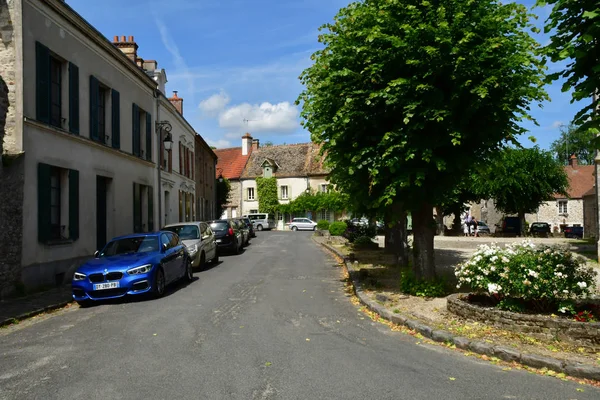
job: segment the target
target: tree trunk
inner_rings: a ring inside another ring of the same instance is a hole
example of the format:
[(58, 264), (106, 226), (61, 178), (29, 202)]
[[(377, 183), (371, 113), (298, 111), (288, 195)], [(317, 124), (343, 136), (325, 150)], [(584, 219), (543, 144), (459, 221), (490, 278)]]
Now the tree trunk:
[(525, 237), (526, 236), (525, 227), (525, 213), (523, 212), (519, 212), (518, 215), (520, 226), (519, 232), (521, 237)]
[(404, 267), (408, 266), (408, 246), (407, 223), (407, 214), (402, 204), (393, 204), (385, 215), (384, 219), (385, 223), (385, 252), (391, 254), (395, 255), (396, 262), (399, 267)]
[(413, 273), (417, 279), (428, 280), (433, 280), (436, 276), (434, 250), (434, 233), (435, 225), (433, 219), (433, 207), (429, 204), (423, 202), (420, 207), (412, 211), (414, 240), (413, 245)]
[(443, 219), (444, 219), (444, 215), (442, 210), (438, 207), (436, 207), (436, 218), (435, 216), (436, 221), (436, 225), (437, 233), (441, 236), (445, 236), (445, 227)]
[(454, 210), (453, 211), (454, 219), (452, 228), (455, 233), (460, 236), (462, 232), (462, 227), (461, 210), (459, 206)]

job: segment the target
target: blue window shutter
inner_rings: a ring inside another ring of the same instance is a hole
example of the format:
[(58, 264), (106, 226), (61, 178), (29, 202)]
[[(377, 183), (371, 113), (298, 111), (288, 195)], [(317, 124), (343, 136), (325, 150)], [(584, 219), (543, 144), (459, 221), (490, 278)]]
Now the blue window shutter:
[(137, 104), (133, 103), (132, 108), (132, 153), (139, 157), (140, 155), (141, 140), (140, 133), (140, 112), (139, 108)]
[(120, 149), (120, 93), (112, 88), (112, 97), (111, 102), (112, 116), (111, 118), (112, 122), (111, 126), (112, 146), (113, 148)]
[(44, 123), (49, 124), (50, 120), (50, 53), (48, 48), (36, 41), (36, 120)]
[(74, 134), (79, 134), (80, 130), (79, 105), (79, 71), (78, 67), (74, 64), (70, 62), (69, 65), (69, 111), (69, 131)]
[(98, 124), (99, 126), (99, 114), (98, 110), (99, 98), (99, 83), (97, 79), (92, 75), (90, 75), (90, 114), (89, 118), (90, 122), (90, 138), (93, 140), (98, 141), (99, 139)]
[(152, 117), (150, 113), (146, 113), (146, 150), (145, 148), (146, 154), (146, 160), (151, 161), (152, 161)]
[(51, 234), (51, 166), (40, 162), (38, 165), (38, 241), (42, 243), (46, 243), (50, 240)]

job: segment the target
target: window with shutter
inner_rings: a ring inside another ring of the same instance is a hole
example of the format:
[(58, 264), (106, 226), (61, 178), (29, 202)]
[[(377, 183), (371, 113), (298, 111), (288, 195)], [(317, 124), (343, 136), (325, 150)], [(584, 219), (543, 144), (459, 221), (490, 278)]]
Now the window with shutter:
[(120, 93), (112, 88), (111, 97), (111, 123), (111, 129), (112, 147), (116, 149), (120, 149)]
[(79, 71), (77, 66), (73, 63), (69, 63), (69, 131), (74, 134), (79, 134)]
[(99, 89), (99, 83), (97, 79), (92, 75), (90, 75), (90, 113), (89, 117), (90, 125), (90, 139), (95, 141), (99, 141), (99, 110), (98, 110), (100, 98)]
[(50, 50), (39, 42), (36, 42), (36, 119), (40, 122), (48, 124), (50, 121)]
[(183, 157), (184, 159), (183, 152), (183, 146), (181, 142), (179, 142), (179, 151), (178, 155), (179, 159), (179, 173), (183, 175), (184, 174), (183, 167)]
[(62, 62), (54, 57), (50, 56), (50, 125), (58, 128), (62, 128)]
[(38, 241), (42, 243), (47, 243), (51, 238), (51, 171), (52, 167), (50, 165), (39, 163), (38, 166)]
[(153, 193), (153, 189), (152, 185), (147, 187), (148, 199), (148, 232), (150, 232), (154, 231), (154, 213), (153, 200), (154, 202)]
[(79, 171), (75, 170), (69, 170), (69, 202), (68, 206), (69, 212), (69, 238), (74, 241), (79, 238)]
[(140, 128), (140, 110), (138, 106), (134, 103), (132, 106), (132, 153), (136, 156), (140, 156), (141, 147)]
[(139, 233), (143, 232), (142, 227), (142, 211), (141, 184), (133, 183), (133, 228), (134, 233)]
[(146, 128), (145, 133), (146, 137), (145, 142), (145, 159), (149, 161), (152, 161), (152, 118), (150, 113), (146, 113), (146, 122), (145, 124)]

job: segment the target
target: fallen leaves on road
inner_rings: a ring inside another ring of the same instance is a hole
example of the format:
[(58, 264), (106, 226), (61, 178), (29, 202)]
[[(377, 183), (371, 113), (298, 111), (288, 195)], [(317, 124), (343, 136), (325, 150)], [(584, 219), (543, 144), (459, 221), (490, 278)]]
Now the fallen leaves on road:
[(268, 367), (272, 365), (272, 363), (270, 362), (266, 362), (265, 365), (266, 366)]
[(449, 377), (449, 380), (454, 381), (457, 379), (453, 377)]

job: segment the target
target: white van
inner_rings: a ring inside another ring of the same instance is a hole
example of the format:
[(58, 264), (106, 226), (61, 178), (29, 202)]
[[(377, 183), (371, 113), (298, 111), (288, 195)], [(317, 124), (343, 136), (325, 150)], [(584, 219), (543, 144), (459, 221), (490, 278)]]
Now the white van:
[(268, 230), (276, 228), (276, 222), (272, 214), (262, 213), (252, 213), (248, 214), (242, 215), (242, 218), (248, 218), (253, 224), (255, 230), (261, 231), (264, 229), (268, 229)]

